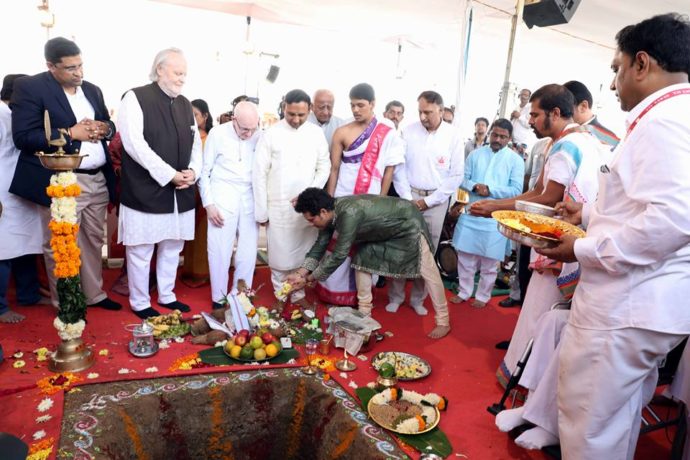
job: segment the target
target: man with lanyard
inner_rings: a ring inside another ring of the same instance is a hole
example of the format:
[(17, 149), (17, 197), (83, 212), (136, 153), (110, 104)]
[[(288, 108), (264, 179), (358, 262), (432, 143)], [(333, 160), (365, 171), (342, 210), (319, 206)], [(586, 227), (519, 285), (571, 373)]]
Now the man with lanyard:
[[(462, 181), (464, 168), (464, 146), (458, 131), (451, 125), (442, 121), (444, 104), (441, 95), (433, 91), (423, 91), (418, 98), (419, 120), (403, 129), (402, 136), (406, 142), (405, 163), (406, 177), (410, 185), (413, 200), (423, 215), (431, 236), (430, 242), (434, 252), (438, 245), (450, 198), (456, 191)], [(389, 302), (385, 309), (392, 313), (396, 312), (405, 299), (405, 279), (398, 278), (391, 281), (389, 289)], [(422, 305), (426, 297), (423, 280), (414, 279), (409, 304), (419, 316), (427, 315), (427, 309)], [(396, 183), (396, 191), (400, 192)]]
[[(352, 88), (349, 95), (354, 120), (338, 129), (334, 135), (331, 150), (331, 171), (326, 191), (334, 197), (363, 194), (387, 195), (392, 181), (395, 167), (404, 164), (404, 144), (388, 120), (378, 121), (374, 114), (375, 100), (374, 90), (369, 84), (361, 83)], [(350, 267), (350, 256), (325, 280), (317, 283), (316, 291), (322, 301), (329, 304), (344, 305), (356, 305), (357, 299), (354, 272)], [(330, 250), (336, 244), (337, 234), (329, 246)]]
[[(531, 98), (530, 120), (537, 137), (551, 137), (553, 143), (535, 189), (510, 199), (477, 201), (470, 206), (470, 214), (489, 217), (493, 211), (505, 209), (514, 211), (516, 199), (552, 206), (561, 201), (589, 202), (595, 199), (598, 190), (597, 175), (608, 151), (585, 129), (573, 122), (574, 97), (566, 88), (557, 84), (548, 84), (536, 91)], [(533, 258), (531, 266), (533, 272), (529, 282), (524, 302), (506, 356), (497, 373), (500, 383), (505, 384), (515, 370), (519, 358), (533, 334), (536, 320), (555, 303), (571, 297), (577, 280), (577, 264), (562, 265), (543, 257)]]
[[(323, 187), (328, 179), (330, 164), (328, 146), (323, 132), (318, 126), (307, 122), (311, 107), (311, 100), (307, 93), (297, 88), (285, 94), (284, 108), (285, 118), (263, 133), (256, 148), (252, 170), (252, 188), (254, 196), (255, 218), (258, 223), (267, 226), (268, 250), (268, 264), (271, 269), (271, 280), (275, 291), (280, 291), (286, 276), (302, 265), (304, 256), (316, 239), (318, 232), (295, 213), (292, 202), (302, 190), (308, 187)], [(306, 299), (304, 290), (296, 290), (291, 293), (289, 300), (303, 308), (314, 308)], [(286, 303), (283, 299), (278, 298), (275, 307), (281, 311)]]
[[(472, 294), (476, 270), (480, 269), (480, 278), (472, 307), (483, 308), (490, 298), (498, 270), (498, 262), (504, 259), (507, 245), (507, 238), (499, 233), (495, 220), (464, 214), (459, 217), (453, 236), (453, 246), (457, 249), (458, 271), (458, 294), (449, 300), (452, 304), (467, 301)], [(512, 136), (512, 124), (506, 119), (498, 119), (491, 126), (490, 145), (476, 150), (468, 156), (461, 188), (470, 193), (470, 203), (477, 201), (483, 197), (487, 199), (498, 199), (514, 197), (522, 192), (524, 169), (524, 162), (507, 146)], [(457, 212), (452, 215), (459, 214), (460, 207), (456, 207)]]
[(690, 297), (690, 200), (690, 122), (687, 117), (687, 108), (690, 104), (690, 23), (686, 17), (671, 13), (654, 17), (622, 29), (616, 36), (617, 46), (611, 66), (615, 74), (611, 89), (616, 91), (623, 110), (628, 111), (626, 135), (614, 152), (613, 160), (601, 168), (599, 193), (596, 203), (583, 206), (579, 216), (587, 228), (587, 236), (579, 240), (564, 235), (556, 248), (538, 251), (551, 259), (567, 262), (579, 262), (582, 268), (581, 279), (573, 300), (571, 312), (561, 343), (558, 379), (559, 432), (563, 457), (568, 459), (633, 458), (640, 427), (641, 408), (651, 399), (656, 384), (658, 364), (690, 333), (690, 312), (683, 300)]
[[(287, 278), (294, 289), (300, 289), (307, 283), (326, 278), (343, 263), (353, 246), (357, 246), (352, 265), (356, 270), (356, 281), (359, 312), (370, 316), (372, 308), (372, 274), (404, 278), (422, 278), (431, 298), (435, 313), (435, 328), (427, 335), (434, 339), (442, 338), (450, 332), (449, 314), (442, 281), (432, 253), (428, 230), (424, 219), (413, 202), (397, 198), (373, 195), (354, 195), (335, 199), (321, 189), (310, 188), (303, 191), (298, 197), (295, 208), (310, 224), (319, 229), (319, 237), (306, 256), (303, 266)], [(336, 231), (339, 236), (331, 255), (325, 255), (326, 246)]]
[(620, 140), (616, 134), (601, 124), (596, 115), (592, 112), (593, 98), (591, 93), (583, 83), (575, 80), (571, 80), (563, 84), (574, 96), (576, 105), (573, 117), (575, 122), (585, 127), (602, 143), (608, 145), (612, 151)]

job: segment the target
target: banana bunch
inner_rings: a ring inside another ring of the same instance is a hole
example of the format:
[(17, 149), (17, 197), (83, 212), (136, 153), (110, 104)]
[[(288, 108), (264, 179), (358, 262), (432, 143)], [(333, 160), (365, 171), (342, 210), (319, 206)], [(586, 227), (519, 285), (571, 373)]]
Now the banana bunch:
[(289, 282), (284, 282), (279, 290), (275, 291), (275, 295), (277, 299), (281, 301), (285, 301), (286, 300), (288, 295), (291, 291), (292, 290), (292, 286)]
[(160, 315), (155, 317), (150, 318), (146, 321), (154, 328), (153, 334), (155, 338), (166, 332), (172, 327), (181, 325), (181, 311), (175, 309), (172, 313), (164, 315)]

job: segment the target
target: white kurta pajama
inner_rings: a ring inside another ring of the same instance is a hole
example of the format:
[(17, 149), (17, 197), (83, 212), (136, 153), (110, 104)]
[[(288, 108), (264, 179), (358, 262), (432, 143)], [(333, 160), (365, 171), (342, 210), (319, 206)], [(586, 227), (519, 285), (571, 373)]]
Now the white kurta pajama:
[[(581, 203), (590, 203), (596, 198), (598, 189), (597, 175), (602, 164), (610, 158), (610, 152), (591, 133), (584, 131), (573, 131), (557, 140), (546, 156), (543, 181), (545, 190), (549, 181), (564, 185), (564, 201), (573, 201)], [(532, 252), (532, 266), (533, 272), (527, 290), (524, 302), (505, 357), (497, 372), (499, 380), (507, 380), (515, 370), (517, 363), (529, 340), (533, 337), (537, 321), (555, 303), (565, 300), (563, 293), (567, 291), (569, 283), (562, 281), (559, 288), (559, 277), (563, 280), (575, 276), (577, 268), (576, 264), (567, 264), (561, 268), (554, 269), (551, 260)], [(572, 124), (565, 127), (564, 131), (577, 129), (578, 125)]]
[(652, 395), (644, 391), (648, 382), (656, 379), (656, 367), (669, 351), (690, 333), (690, 312), (684, 300), (690, 297), (690, 200), (690, 122), (687, 117), (690, 94), (681, 94), (659, 102), (659, 97), (673, 90), (690, 93), (690, 84), (680, 84), (667, 87), (649, 96), (632, 109), (627, 118), (628, 134), (613, 152), (614, 159), (599, 173), (600, 187), (596, 204), (583, 208), (583, 222), (589, 217), (586, 237), (575, 242), (574, 251), (583, 271), (573, 301), (570, 318), (561, 343), (558, 389), (559, 431), (564, 459), (615, 458), (632, 458), (640, 426), (640, 411)]
[[(150, 307), (149, 282), (150, 261), (155, 245), (158, 245), (156, 268), (158, 295), (158, 302), (164, 304), (174, 302), (176, 297), (173, 291), (179, 262), (179, 255), (186, 240), (194, 240), (194, 209), (179, 214), (175, 200), (174, 212), (157, 214), (138, 211), (121, 204), (119, 212), (118, 231), (118, 241), (126, 246), (128, 278), (130, 293), (130, 303), (133, 310), (140, 311)], [(128, 91), (122, 101), (118, 117), (118, 126), (124, 148), (130, 157), (149, 172), (152, 178), (162, 187), (171, 182), (177, 172), (151, 149), (144, 137), (144, 121), (142, 109), (134, 92)], [(194, 170), (197, 180), (202, 166), (202, 144), (196, 125), (189, 127), (194, 130), (194, 140), (188, 169)]]
[[(477, 268), (480, 268), (480, 280), (475, 297), (477, 301), (486, 302), (490, 299), (498, 268), (498, 262), (506, 256), (507, 239), (499, 233), (494, 219), (462, 214), (459, 219), (453, 235), (453, 245), (458, 252), (459, 297), (467, 299), (471, 296), (474, 286), (474, 279)], [(524, 161), (507, 146), (494, 153), (490, 146), (485, 146), (472, 152), (468, 157), (461, 187), (470, 193), (470, 203), (486, 199), (493, 200), (511, 198), (521, 193), (524, 179)], [(473, 189), (478, 184), (486, 184), (489, 188), (489, 197), (479, 196)]]
[(8, 192), (12, 178), (12, 173), (15, 169), (20, 153), (15, 146), (12, 138), (11, 123), (11, 111), (5, 103), (0, 102), (0, 167), (4, 171), (0, 176), (0, 199), (3, 209), (0, 219), (0, 260), (7, 260), (28, 254), (42, 254), (43, 232), (48, 230), (41, 225), (38, 205)]
[[(219, 227), (209, 220), (208, 225), (208, 254), (212, 301), (219, 302), (230, 292), (236, 293), (238, 280), (244, 280), (251, 289), (253, 280), (258, 242), (258, 227), (254, 214), (254, 200), (252, 188), (252, 169), (255, 148), (260, 136), (258, 132), (245, 141), (239, 138), (232, 122), (212, 128), (205, 142), (202, 169), (198, 183), (203, 206), (215, 205), (225, 221), (223, 226)], [(228, 290), (229, 270), (236, 240), (237, 248), (232, 288)], [(206, 235), (196, 235), (201, 238)]]
[[(334, 197), (339, 197), (362, 193), (377, 195), (381, 194), (381, 184), (386, 167), (404, 165), (405, 157), (405, 145), (391, 122), (387, 119), (379, 120), (373, 118), (371, 124), (364, 131), (347, 149), (343, 151)], [(322, 301), (328, 304), (343, 305), (357, 305), (357, 290), (355, 276), (355, 270), (351, 268), (351, 257), (348, 256), (345, 260), (326, 280), (317, 282), (316, 291)], [(374, 136), (379, 148), (373, 170), (367, 186), (366, 181), (358, 183), (360, 171), (364, 164), (364, 156)], [(390, 128), (385, 134), (381, 143), (381, 135), (374, 132), (380, 123), (384, 125), (381, 129)], [(338, 239), (335, 233), (331, 245)], [(327, 249), (326, 256), (332, 252)]]
[[(450, 197), (455, 193), (463, 178), (465, 162), (464, 144), (459, 132), (453, 125), (443, 122), (431, 133), (418, 121), (402, 129), (402, 136), (405, 142), (405, 169), (413, 200), (423, 199), (428, 207), (422, 214), (429, 229), (433, 251), (438, 247), (445, 217), (447, 213)], [(427, 295), (424, 279), (414, 279), (410, 295), (410, 306), (421, 307)], [(402, 305), (405, 296), (404, 289), (405, 279), (391, 279), (389, 289), (389, 304)]]
[[(285, 120), (282, 120), (263, 134), (256, 148), (252, 177), (256, 222), (261, 223), (267, 222), (268, 263), (272, 273), (271, 279), (275, 290), (279, 290), (285, 277), (290, 273), (300, 267), (307, 253), (316, 239), (318, 231), (307, 222), (301, 214), (296, 213), (291, 202), (305, 189), (309, 187), (323, 188), (330, 174), (330, 160), (328, 146), (321, 129), (313, 124), (306, 122), (297, 129), (292, 128)], [(304, 289), (291, 293), (292, 302), (297, 301), (304, 297)]]

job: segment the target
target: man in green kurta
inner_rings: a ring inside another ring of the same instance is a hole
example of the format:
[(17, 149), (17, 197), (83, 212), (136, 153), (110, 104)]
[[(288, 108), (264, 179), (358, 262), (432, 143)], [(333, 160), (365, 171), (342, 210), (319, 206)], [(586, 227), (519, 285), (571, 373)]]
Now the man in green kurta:
[[(352, 254), (352, 266), (356, 272), (355, 277), (359, 310), (368, 315), (372, 313), (372, 274), (395, 278), (423, 278), (434, 307), (436, 326), (428, 336), (432, 338), (441, 338), (450, 332), (449, 317), (443, 284), (432, 254), (428, 229), (422, 215), (412, 202), (397, 198), (374, 195), (353, 195), (335, 199), (319, 188), (307, 188), (297, 198), (295, 211), (303, 214), (304, 218), (319, 230), (319, 236), (307, 255), (301, 268), (287, 278), (293, 289), (299, 289), (309, 282), (325, 279), (338, 268), (348, 255)], [(334, 233), (337, 233), (337, 240), (330, 255), (325, 255), (327, 247)]]

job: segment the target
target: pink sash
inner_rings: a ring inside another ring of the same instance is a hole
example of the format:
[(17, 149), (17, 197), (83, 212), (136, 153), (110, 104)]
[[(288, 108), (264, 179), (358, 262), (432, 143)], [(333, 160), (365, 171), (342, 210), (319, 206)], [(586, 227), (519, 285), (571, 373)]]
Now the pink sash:
[(392, 128), (380, 122), (374, 130), (371, 135), (362, 159), (362, 163), (359, 170), (354, 189), (353, 194), (364, 194), (368, 193), (372, 177), (381, 177), (381, 172), (376, 169), (376, 165), (382, 144), (386, 136)]

